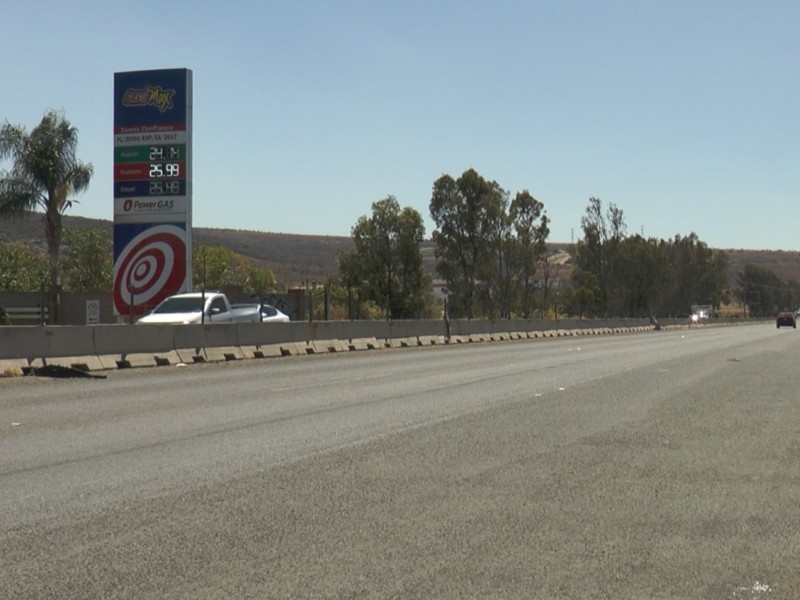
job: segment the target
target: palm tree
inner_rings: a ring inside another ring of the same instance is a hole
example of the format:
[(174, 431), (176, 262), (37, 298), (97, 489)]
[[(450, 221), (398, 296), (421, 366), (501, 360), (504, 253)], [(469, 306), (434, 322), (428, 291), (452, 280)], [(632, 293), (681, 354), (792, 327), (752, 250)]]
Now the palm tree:
[(67, 198), (72, 193), (78, 193), (87, 189), (93, 172), (93, 165), (80, 162), (76, 157), (77, 139), (77, 129), (70, 124), (60, 111), (50, 110), (44, 116), (41, 122), (28, 134), (24, 127), (6, 122), (0, 129), (0, 160), (11, 159), (13, 164), (9, 171), (0, 171), (0, 216), (22, 216), (38, 208), (44, 212), (45, 232), (49, 264), (51, 288), (58, 284), (58, 265), (62, 231), (62, 215), (75, 201)]

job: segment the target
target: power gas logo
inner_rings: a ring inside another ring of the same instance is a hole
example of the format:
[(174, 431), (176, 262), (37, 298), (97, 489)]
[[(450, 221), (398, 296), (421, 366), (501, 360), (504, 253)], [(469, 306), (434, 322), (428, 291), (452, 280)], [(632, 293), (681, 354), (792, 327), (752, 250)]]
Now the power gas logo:
[(123, 203), (122, 208), (124, 212), (170, 212), (175, 208), (176, 204), (174, 199), (145, 200), (133, 199), (126, 199)]

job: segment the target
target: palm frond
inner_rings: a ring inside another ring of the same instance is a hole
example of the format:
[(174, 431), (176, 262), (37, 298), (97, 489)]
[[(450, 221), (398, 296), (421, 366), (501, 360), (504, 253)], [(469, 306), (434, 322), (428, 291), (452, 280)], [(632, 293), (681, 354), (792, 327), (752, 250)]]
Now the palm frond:
[(7, 216), (19, 216), (33, 209), (37, 204), (37, 195), (31, 188), (26, 180), (12, 177), (0, 177), (0, 215)]

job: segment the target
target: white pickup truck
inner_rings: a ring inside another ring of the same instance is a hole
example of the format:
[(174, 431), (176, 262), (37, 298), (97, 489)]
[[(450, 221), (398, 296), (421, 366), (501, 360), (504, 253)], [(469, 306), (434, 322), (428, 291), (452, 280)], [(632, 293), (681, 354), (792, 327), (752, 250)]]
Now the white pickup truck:
[(238, 305), (232, 306), (223, 292), (192, 292), (173, 295), (163, 301), (149, 314), (139, 319), (137, 324), (189, 324), (231, 322), (259, 322), (264, 320), (263, 306), (258, 304)]

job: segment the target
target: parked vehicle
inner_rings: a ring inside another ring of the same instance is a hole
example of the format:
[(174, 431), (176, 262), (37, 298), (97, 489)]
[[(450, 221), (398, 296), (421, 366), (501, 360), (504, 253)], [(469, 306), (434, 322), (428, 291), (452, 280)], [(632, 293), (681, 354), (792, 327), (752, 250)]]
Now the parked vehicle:
[(776, 327), (779, 328), (783, 326), (788, 326), (796, 328), (796, 318), (794, 312), (782, 312), (778, 314), (776, 322)]
[(262, 322), (288, 322), (291, 320), (289, 316), (274, 306), (267, 304), (263, 304), (261, 308), (262, 318)]
[(236, 305), (232, 306), (223, 292), (190, 292), (171, 296), (163, 301), (149, 314), (138, 320), (138, 324), (189, 324), (231, 322), (259, 322), (263, 319), (259, 304)]
[[(266, 304), (261, 304), (261, 322), (290, 322), (290, 317), (272, 305)], [(258, 304), (235, 304), (231, 306), (233, 311), (240, 309), (249, 309), (254, 306), (258, 308)]]

